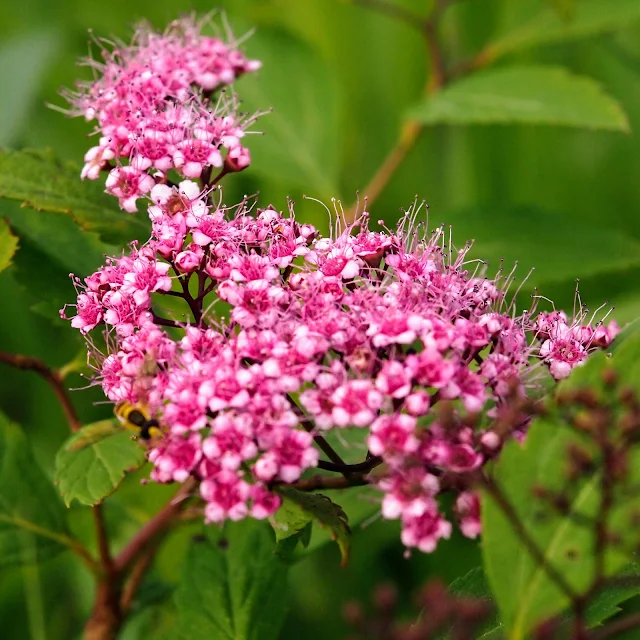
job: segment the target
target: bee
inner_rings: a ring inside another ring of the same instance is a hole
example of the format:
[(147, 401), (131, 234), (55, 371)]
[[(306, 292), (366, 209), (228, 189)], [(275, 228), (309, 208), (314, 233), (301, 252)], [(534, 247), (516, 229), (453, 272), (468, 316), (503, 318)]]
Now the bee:
[(139, 403), (135, 404), (125, 401), (121, 401), (116, 404), (114, 410), (115, 415), (126, 429), (136, 432), (139, 437), (147, 441), (153, 438), (162, 437), (162, 431), (157, 420), (150, 417), (148, 410), (145, 405)]

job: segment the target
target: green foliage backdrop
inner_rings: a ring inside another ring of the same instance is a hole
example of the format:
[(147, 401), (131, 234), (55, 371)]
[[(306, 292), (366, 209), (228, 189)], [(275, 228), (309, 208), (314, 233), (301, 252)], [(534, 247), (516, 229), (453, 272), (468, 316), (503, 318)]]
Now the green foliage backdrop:
[[(237, 35), (254, 26), (257, 33), (245, 44), (248, 53), (265, 61), (259, 77), (242, 79), (246, 109), (275, 107), (256, 127), (266, 134), (249, 140), (255, 164), (225, 184), (228, 202), (260, 190), (262, 202), (285, 208), (287, 195), (299, 203), (299, 216), (326, 228), (326, 211), (302, 194), (329, 202), (333, 196), (350, 206), (396, 143), (407, 116), (428, 125), (372, 208), (373, 218), (392, 222), (417, 193), (430, 206), (430, 225), (452, 224), (458, 245), (474, 237), (477, 255), (493, 263), (518, 261), (521, 276), (538, 267), (525, 286), (523, 300), (536, 285), (560, 306), (572, 306), (574, 282), (579, 276), (582, 298), (595, 306), (606, 300), (616, 307), (613, 316), (623, 323), (640, 314), (640, 137), (640, 2), (636, 0), (577, 0), (558, 4), (541, 0), (462, 0), (450, 9), (443, 23), (442, 42), (446, 58), (458, 63), (479, 52), (497, 65), (426, 100), (422, 93), (427, 77), (427, 55), (421, 35), (410, 25), (345, 0), (221, 0)], [(61, 162), (80, 163), (87, 148), (87, 125), (47, 108), (46, 103), (64, 104), (57, 91), (89, 73), (74, 64), (86, 52), (89, 27), (98, 35), (128, 38), (131, 24), (144, 17), (160, 28), (183, 12), (212, 10), (210, 2), (113, 0), (103, 3), (74, 0), (33, 0), (0, 5), (0, 146), (14, 149), (51, 147)], [(57, 318), (57, 308), (74, 298), (68, 272), (87, 275), (120, 240), (117, 224), (78, 203), (71, 217), (44, 200), (34, 205), (52, 211), (50, 216), (37, 215), (5, 199), (0, 202), (0, 246), (21, 245), (10, 267), (0, 273), (0, 294), (5, 312), (0, 315), (0, 350), (32, 355), (57, 368), (83, 349), (77, 333)], [(331, 544), (295, 566), (289, 575), (294, 604), (281, 637), (338, 638), (345, 633), (340, 611), (345, 599), (365, 597), (376, 582), (388, 579), (399, 584), (403, 602), (427, 577), (439, 576), (448, 584), (480, 563), (478, 548), (457, 534), (430, 556), (416, 554), (406, 563), (395, 523), (366, 521), (372, 509), (365, 491), (351, 490), (365, 507), (353, 534), (350, 563), (342, 569), (338, 549)], [(62, 554), (39, 566), (13, 567), (2, 537), (0, 564), (0, 626), (3, 638), (73, 638), (78, 634), (92, 602), (89, 574)], [(60, 410), (42, 379), (0, 365), (0, 403), (9, 418), (24, 427), (32, 442), (34, 458), (48, 477), (53, 478), (55, 454), (69, 434)], [(131, 620), (121, 637), (131, 640), (169, 631), (175, 623), (170, 595), (180, 579), (188, 548), (190, 562), (199, 562), (191, 541), (200, 527), (183, 529), (165, 547), (140, 594), (140, 601), (153, 604)], [(104, 510), (115, 543), (126, 540), (172, 493), (167, 487), (139, 486), (144, 470), (129, 477)], [(21, 196), (21, 180), (44, 185), (76, 176), (64, 163), (57, 175), (48, 175), (33, 153), (13, 179), (0, 181), (0, 194)], [(83, 425), (110, 416), (95, 389), (75, 393)], [(74, 535), (91, 541), (89, 517), (72, 503), (70, 519)], [(36, 466), (8, 493), (32, 490), (43, 479)], [(424, 0), (397, 0), (397, 4), (426, 16), (430, 3)], [(574, 110), (576, 102), (589, 103), (589, 130), (581, 129), (585, 109)], [(182, 584), (178, 596), (192, 599), (193, 585)], [(571, 7), (566, 16), (554, 12), (553, 4)], [(73, 386), (85, 387), (83, 378), (70, 376)], [(213, 541), (201, 541), (204, 556)], [(542, 106), (534, 102), (541, 92), (546, 96)]]

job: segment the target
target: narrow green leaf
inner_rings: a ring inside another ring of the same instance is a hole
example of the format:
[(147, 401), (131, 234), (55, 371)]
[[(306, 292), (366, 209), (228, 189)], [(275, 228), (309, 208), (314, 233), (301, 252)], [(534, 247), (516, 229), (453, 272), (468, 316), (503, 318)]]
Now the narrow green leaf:
[(55, 481), (67, 506), (75, 499), (81, 504), (88, 505), (98, 504), (106, 497), (115, 491), (124, 478), (127, 471), (138, 469), (145, 461), (145, 449), (131, 438), (130, 434), (117, 425), (116, 420), (105, 420), (87, 426), (71, 436), (59, 451), (56, 457), (56, 466)]
[(12, 232), (8, 224), (4, 220), (0, 219), (0, 272), (7, 268), (11, 263), (12, 258), (18, 248), (18, 239)]
[[(339, 125), (339, 86), (325, 62), (318, 53), (302, 40), (284, 31), (265, 27), (257, 31), (247, 44), (248, 53), (264, 62), (258, 73), (242, 79), (243, 108), (251, 112), (272, 107), (274, 111), (260, 118), (254, 129), (264, 132), (264, 136), (252, 136), (249, 142), (252, 156), (250, 171), (262, 172), (273, 178), (286, 181), (290, 188), (295, 185), (310, 195), (327, 198), (338, 196), (338, 180), (340, 144)], [(295, 77), (295, 87), (290, 83)]]
[(425, 125), (442, 124), (462, 125), (483, 124), (538, 124), (621, 131), (629, 131), (627, 118), (618, 102), (603, 91), (597, 82), (589, 78), (574, 75), (561, 67), (533, 66), (513, 66), (483, 71), (460, 80), (424, 100), (410, 111), (409, 117)]
[(266, 523), (247, 520), (240, 523), (228, 523), (222, 531), (211, 526), (205, 539), (191, 544), (181, 583), (175, 595), (175, 601), (178, 611), (177, 636), (183, 640), (277, 640), (287, 611), (287, 565), (275, 552), (275, 541)]
[(295, 532), (300, 530), (306, 522), (315, 521), (329, 531), (331, 537), (338, 545), (341, 555), (341, 564), (346, 566), (349, 556), (351, 531), (348, 518), (342, 507), (323, 495), (303, 492), (289, 487), (281, 487), (277, 490), (283, 499), (283, 505), (276, 515), (276, 522), (273, 526), (280, 538), (286, 537), (286, 532), (291, 531)]
[(129, 214), (117, 210), (117, 199), (104, 193), (103, 181), (81, 181), (79, 168), (69, 163), (60, 162), (50, 150), (26, 150), (18, 151), (5, 149), (0, 151), (0, 197), (21, 201), (23, 206), (44, 212), (71, 215), (82, 229), (98, 233), (104, 241), (120, 244), (136, 239), (146, 240), (149, 234), (148, 220), (141, 214)]
[(38, 465), (32, 452), (28, 439), (20, 428), (8, 420), (4, 414), (0, 413), (0, 565), (25, 563), (48, 558), (64, 549), (62, 539), (66, 537), (65, 512), (52, 484)]
[(485, 52), (482, 57), (486, 60), (491, 60), (512, 51), (555, 42), (572, 40), (595, 35), (625, 27), (640, 17), (640, 4), (635, 0), (581, 0), (575, 7), (570, 20), (563, 19), (557, 14), (560, 3), (566, 5), (568, 0), (553, 0), (555, 7), (546, 7), (539, 13), (523, 24), (514, 28), (486, 47)]
[(44, 74), (51, 62), (60, 42), (61, 31), (42, 30), (27, 33), (4, 41), (0, 47), (0, 77), (3, 83), (3, 94), (0, 103), (0, 145), (10, 144), (20, 133), (30, 115), (30, 108), (40, 93)]

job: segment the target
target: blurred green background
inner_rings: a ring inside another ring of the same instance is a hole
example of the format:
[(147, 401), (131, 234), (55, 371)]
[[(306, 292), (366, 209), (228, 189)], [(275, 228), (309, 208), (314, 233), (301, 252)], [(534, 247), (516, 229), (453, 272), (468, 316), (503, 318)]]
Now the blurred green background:
[[(572, 306), (575, 278), (580, 278), (581, 297), (594, 308), (605, 301), (616, 307), (613, 315), (623, 324), (640, 314), (640, 139), (634, 132), (640, 129), (640, 23), (606, 34), (520, 52), (502, 61), (557, 64), (596, 79), (625, 107), (632, 135), (551, 127), (500, 126), (427, 128), (372, 208), (372, 218), (393, 223), (416, 194), (430, 205), (429, 225), (452, 224), (457, 245), (475, 237), (477, 254), (497, 266), (501, 257), (510, 265), (518, 259), (520, 275), (538, 267), (525, 286), (524, 301), (535, 285), (560, 306)], [(406, 110), (420, 98), (427, 74), (427, 55), (421, 35), (409, 26), (374, 11), (340, 0), (230, 0), (221, 3), (237, 35), (257, 27), (245, 49), (265, 62), (258, 78), (243, 78), (236, 87), (249, 108), (275, 108), (255, 126), (267, 135), (249, 139), (254, 164), (225, 183), (225, 198), (228, 203), (259, 190), (262, 203), (285, 208), (287, 196), (298, 202), (299, 218), (327, 227), (326, 214), (320, 205), (302, 198), (303, 193), (328, 203), (333, 196), (350, 205), (396, 142)], [(89, 73), (74, 63), (87, 52), (89, 28), (97, 35), (130, 39), (131, 25), (143, 17), (159, 28), (187, 11), (207, 12), (215, 8), (208, 2), (113, 0), (101, 3), (82, 0), (0, 2), (0, 146), (53, 148), (62, 158), (80, 163), (88, 145), (89, 124), (48, 109), (46, 103), (65, 106), (57, 91)], [(6, 310), (0, 317), (0, 350), (37, 356), (52, 366), (63, 365), (83, 350), (77, 333), (57, 318), (55, 309), (75, 298), (67, 273), (85, 276), (99, 265), (106, 248), (96, 237), (83, 234), (64, 216), (41, 216), (0, 199), (0, 216), (7, 217), (20, 234), (20, 249), (11, 268), (0, 274), (0, 295)], [(282, 638), (334, 639), (346, 633), (340, 610), (347, 599), (367, 599), (373, 586), (384, 579), (398, 584), (407, 610), (413, 593), (429, 577), (440, 576), (447, 584), (480, 563), (477, 545), (456, 536), (428, 557), (419, 553), (405, 561), (396, 523), (376, 521), (355, 526), (351, 563), (340, 569), (337, 549), (330, 545), (295, 566), (292, 572), (292, 609)], [(39, 567), (7, 568), (0, 572), (0, 636), (7, 639), (77, 638), (92, 601), (92, 580), (77, 562), (65, 553)], [(449, 62), (459, 61), (551, 4), (543, 0), (461, 0), (447, 12), (442, 28), (443, 49)], [(40, 464), (52, 474), (55, 453), (68, 434), (63, 416), (46, 385), (34, 375), (0, 367), (2, 409), (31, 436)], [(185, 528), (165, 547), (139, 598), (156, 604), (133, 618), (121, 636), (128, 639), (153, 637), (172, 623), (171, 588), (180, 575), (181, 559), (195, 529)], [(139, 476), (130, 478), (104, 509), (115, 543), (122, 544), (173, 491), (164, 487), (139, 487)], [(85, 423), (109, 415), (110, 407), (97, 404), (101, 395), (94, 388), (73, 395)], [(90, 544), (92, 533), (88, 513), (72, 508), (73, 530)], [(429, 0), (396, 0), (419, 14), (428, 13)], [(77, 377), (71, 383), (81, 388), (87, 383)]]

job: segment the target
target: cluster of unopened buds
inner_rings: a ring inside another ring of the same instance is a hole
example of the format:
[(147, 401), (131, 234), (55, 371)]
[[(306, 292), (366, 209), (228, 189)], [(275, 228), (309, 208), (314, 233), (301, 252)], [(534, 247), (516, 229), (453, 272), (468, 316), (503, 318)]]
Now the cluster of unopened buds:
[[(268, 517), (280, 507), (279, 485), (303, 486), (305, 473), (315, 468), (351, 477), (363, 474), (382, 491), (382, 516), (401, 520), (403, 544), (428, 552), (451, 533), (451, 524), (441, 512), (437, 499), (443, 474), (473, 472), (498, 453), (504, 438), (489, 427), (509, 398), (534, 394), (543, 378), (564, 378), (594, 350), (607, 347), (617, 332), (616, 324), (591, 323), (582, 308), (572, 320), (561, 312), (516, 314), (509, 292), (513, 275), (485, 277), (486, 265), (468, 258), (469, 244), (457, 252), (441, 227), (428, 235), (418, 221), (423, 208), (414, 205), (395, 229), (370, 230), (368, 213), (360, 213), (352, 224), (339, 219), (330, 237), (272, 208), (260, 209), (249, 199), (229, 208), (218, 201), (209, 181), (201, 175), (200, 184), (187, 179), (175, 184), (156, 179), (148, 190), (151, 238), (84, 279), (74, 278), (78, 294), (74, 313), (62, 312), (86, 336), (99, 383), (110, 401), (143, 405), (161, 426), (163, 436), (149, 441), (148, 457), (153, 465), (152, 479), (162, 483), (197, 479), (207, 522)], [(105, 128), (111, 120), (109, 105), (123, 93), (126, 109), (141, 82), (157, 88), (156, 116), (164, 119), (184, 109), (194, 115), (193, 82), (209, 91), (256, 65), (237, 55), (225, 74), (210, 71), (223, 45), (195, 34), (189, 21), (163, 35), (142, 34), (134, 47), (109, 59), (102, 76), (77, 102)], [(453, 508), (465, 535), (475, 537), (480, 531), (478, 499), (471, 491), (462, 490)], [(133, 153), (129, 171), (142, 171), (131, 130), (144, 140), (150, 120), (144, 117), (129, 122), (115, 154)], [(336, 454), (330, 440), (359, 439), (364, 461), (348, 464)], [(448, 405), (454, 418), (439, 422), (435, 408)], [(194, 178), (174, 156), (161, 172), (173, 167)], [(184, 312), (162, 308), (169, 299), (180, 299)], [(199, 140), (196, 126), (177, 130)], [(175, 48), (183, 47), (190, 55), (175, 56)]]

